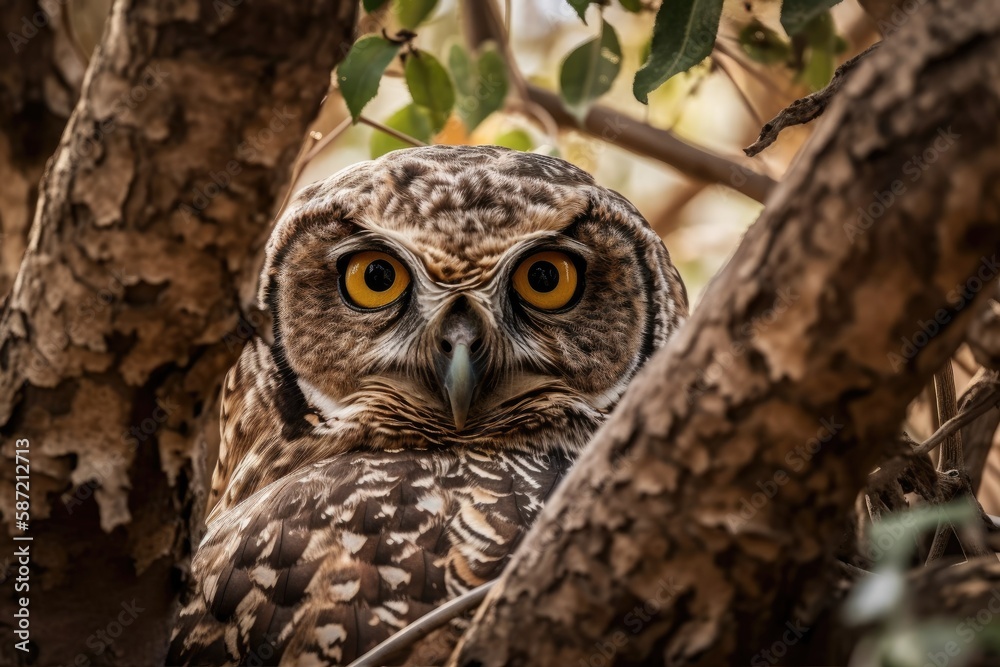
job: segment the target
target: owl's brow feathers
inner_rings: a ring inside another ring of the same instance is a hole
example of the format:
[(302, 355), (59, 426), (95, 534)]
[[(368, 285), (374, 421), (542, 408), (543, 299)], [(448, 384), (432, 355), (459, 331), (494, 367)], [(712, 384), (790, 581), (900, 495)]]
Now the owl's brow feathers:
[(293, 208), (283, 219), (289, 223), (278, 229), (272, 237), (270, 252), (275, 254), (275, 265), (280, 263), (281, 251), (302, 229), (334, 219), (354, 222), (363, 228), (395, 233), (421, 249), (430, 274), (436, 279), (449, 283), (463, 280), (462, 276), (488, 265), (516, 239), (542, 232), (561, 231), (591, 207), (589, 188), (596, 186), (590, 176), (570, 165), (542, 155), (532, 155), (530, 164), (493, 148), (478, 148), (474, 160), (465, 152), (438, 146), (432, 152), (402, 156), (389, 167), (375, 162), (359, 165), (301, 191)]

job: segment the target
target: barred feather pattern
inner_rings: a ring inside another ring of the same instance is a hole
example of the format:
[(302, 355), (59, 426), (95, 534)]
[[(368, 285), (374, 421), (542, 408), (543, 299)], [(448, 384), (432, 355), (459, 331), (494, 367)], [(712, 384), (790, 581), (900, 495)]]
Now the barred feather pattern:
[(328, 665), (351, 661), (448, 598), (495, 578), (572, 459), (563, 453), (503, 453), (464, 448), (446, 451), (351, 452), (308, 466), (268, 486), (217, 518), (199, 550), (193, 568), (207, 573), (200, 592), (182, 611), (169, 664), (238, 665), (256, 658), (259, 664)]

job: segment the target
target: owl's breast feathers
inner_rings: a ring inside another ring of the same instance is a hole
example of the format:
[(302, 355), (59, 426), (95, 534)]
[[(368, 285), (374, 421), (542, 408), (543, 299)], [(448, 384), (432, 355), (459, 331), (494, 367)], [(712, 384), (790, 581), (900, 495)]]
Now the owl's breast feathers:
[(500, 454), (469, 449), (458, 451), (351, 452), (308, 466), (267, 486), (215, 518), (195, 557), (192, 568), (199, 582), (197, 593), (181, 612), (167, 664), (242, 664), (255, 656), (258, 664), (337, 664), (350, 661), (450, 597), (496, 577), (555, 485), (572, 464), (568, 456), (560, 454)]

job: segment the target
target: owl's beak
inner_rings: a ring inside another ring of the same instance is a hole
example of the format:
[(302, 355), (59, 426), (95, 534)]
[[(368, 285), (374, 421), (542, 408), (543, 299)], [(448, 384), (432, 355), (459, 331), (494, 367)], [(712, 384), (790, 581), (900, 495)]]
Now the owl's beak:
[(456, 430), (461, 431), (464, 427), (472, 401), (476, 383), (476, 375), (471, 359), (468, 344), (460, 343), (454, 347), (443, 385), (446, 396), (452, 411)]
[(469, 310), (463, 299), (459, 300), (443, 321), (438, 342), (437, 370), (445, 401), (450, 406), (457, 431), (464, 429), (480, 376), (476, 364), (472, 357), (479, 349), (482, 343), (480, 322)]

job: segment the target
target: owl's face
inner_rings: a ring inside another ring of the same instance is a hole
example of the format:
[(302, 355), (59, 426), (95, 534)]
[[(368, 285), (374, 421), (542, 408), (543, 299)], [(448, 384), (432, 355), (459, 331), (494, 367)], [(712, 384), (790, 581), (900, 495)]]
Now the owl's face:
[(359, 165), (304, 190), (278, 227), (269, 245), (264, 294), (274, 316), (277, 357), (287, 363), (287, 374), (329, 429), (346, 423), (369, 431), (374, 445), (480, 443), (544, 445), (548, 441), (581, 445), (618, 399), (642, 362), (662, 343), (686, 311), (684, 290), (663, 246), (632, 206), (619, 196), (594, 184), (589, 175), (557, 159), (495, 148), (435, 147), (395, 152), (379, 160)]

